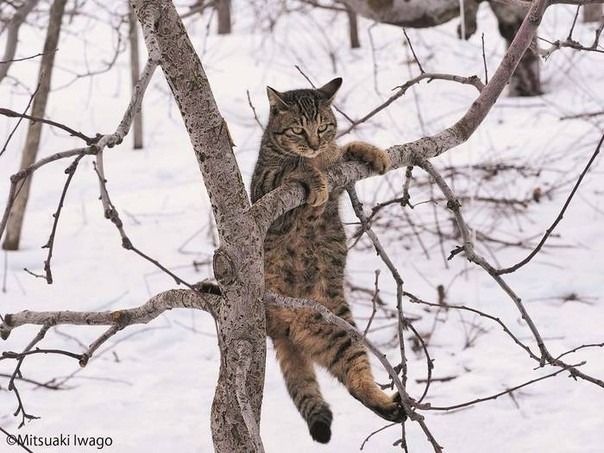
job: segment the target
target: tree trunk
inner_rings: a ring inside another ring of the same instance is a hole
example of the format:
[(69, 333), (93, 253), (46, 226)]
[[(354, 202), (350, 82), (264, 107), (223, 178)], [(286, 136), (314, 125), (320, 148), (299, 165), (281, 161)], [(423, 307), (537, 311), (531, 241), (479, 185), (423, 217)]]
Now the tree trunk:
[[(415, 28), (426, 28), (444, 23), (460, 15), (460, 0), (341, 0), (345, 5), (356, 13), (382, 23)], [(541, 89), (539, 69), (539, 56), (532, 50), (528, 50), (525, 54), (510, 82), (509, 95), (514, 96), (534, 96), (542, 93)], [(524, 17), (523, 9), (494, 1), (490, 1), (490, 5), (498, 19), (500, 33), (506, 40), (509, 47)], [(465, 40), (476, 31), (476, 14), (479, 3), (484, 0), (464, 0), (463, 7), (463, 26), (458, 27), (458, 35)]]
[[(33, 103), (31, 115), (37, 117), (44, 117), (49, 93), (55, 54), (60, 34), (62, 17), (65, 9), (66, 0), (54, 0), (50, 12), (49, 23), (40, 67), (38, 88)], [(19, 247), (24, 215), (30, 190), (32, 176), (30, 175), (24, 180), (10, 212), (6, 230), (6, 236), (2, 247), (6, 250), (17, 250)], [(21, 169), (33, 164), (37, 156), (42, 128), (42, 122), (31, 122), (28, 129), (25, 146), (22, 153)]]
[[(140, 66), (138, 38), (138, 22), (134, 13), (130, 7), (129, 16), (129, 35), (130, 51), (131, 73), (131, 77), (132, 91), (134, 92), (140, 73)], [(142, 111), (142, 107), (136, 114), (133, 124), (133, 149), (143, 149), (143, 132)]]
[(218, 34), (231, 34), (231, 0), (217, 0), (216, 5), (217, 14), (218, 18)]
[(220, 246), (214, 255), (214, 274), (219, 283), (223, 299), (214, 316), (218, 325), (218, 342), (221, 353), (220, 371), (211, 414), (212, 435), (215, 451), (219, 453), (246, 452), (264, 452), (259, 433), (260, 412), (263, 393), (266, 351), (266, 327), (264, 298), (263, 234), (251, 213), (249, 199), (233, 152), (227, 125), (221, 116), (212, 93), (206, 74), (171, 0), (130, 0), (142, 27), (144, 36), (152, 58), (157, 58), (175, 98), (191, 140), (210, 200), (219, 234)]
[[(357, 14), (381, 23), (385, 23), (400, 26), (416, 28), (425, 28), (441, 24), (447, 22), (453, 18), (459, 16), (460, 5), (458, 0), (341, 0)], [(464, 0), (467, 2), (477, 0)]]
[(345, 5), (348, 17), (349, 25), (349, 36), (351, 49), (361, 48), (360, 44), (358, 28), (358, 21), (357, 14), (347, 5)]
[(25, 20), (27, 16), (37, 4), (39, 0), (28, 0), (27, 2), (23, 3), (15, 13), (6, 26), (7, 35), (6, 39), (5, 52), (1, 62), (0, 63), (0, 83), (6, 75), (11, 64), (15, 56), (18, 41), (19, 29), (21, 25)]
[[(540, 62), (539, 57), (533, 49), (537, 49), (537, 39), (535, 37), (531, 46), (524, 54), (509, 83), (509, 96), (536, 96), (542, 94), (540, 79)], [(524, 18), (525, 13), (519, 8), (501, 3), (495, 2), (490, 2), (490, 5), (498, 20), (500, 33), (505, 39), (509, 48)]]
[(604, 20), (603, 12), (602, 8), (602, 4), (591, 4), (583, 6), (583, 22), (587, 23), (592, 22), (599, 22), (600, 20)]

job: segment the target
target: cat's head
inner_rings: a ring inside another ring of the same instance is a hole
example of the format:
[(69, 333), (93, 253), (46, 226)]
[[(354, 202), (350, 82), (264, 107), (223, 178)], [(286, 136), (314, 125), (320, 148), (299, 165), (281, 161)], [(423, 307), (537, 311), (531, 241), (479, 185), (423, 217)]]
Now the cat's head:
[(284, 92), (279, 92), (267, 86), (267, 93), (270, 105), (270, 115), (267, 133), (271, 134), (271, 139), (286, 154), (311, 158), (326, 150), (335, 139), (337, 125), (335, 117), (330, 107), (332, 101), (342, 82), (342, 78), (336, 78), (318, 89), (303, 89)]

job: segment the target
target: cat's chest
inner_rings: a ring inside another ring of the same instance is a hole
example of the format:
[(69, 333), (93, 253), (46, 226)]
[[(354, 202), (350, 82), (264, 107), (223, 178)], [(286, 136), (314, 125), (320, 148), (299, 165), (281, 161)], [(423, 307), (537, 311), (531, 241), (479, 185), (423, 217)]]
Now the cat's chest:
[(326, 172), (333, 165), (342, 161), (343, 156), (343, 152), (337, 145), (333, 144), (327, 150), (316, 157), (308, 160), (308, 164), (313, 167), (320, 171)]
[(275, 234), (269, 234), (268, 239), (278, 248), (292, 248), (308, 250), (312, 250), (318, 252), (328, 243), (340, 242), (345, 243), (345, 234), (338, 210), (338, 200), (339, 194), (331, 194), (330, 198), (325, 206), (317, 208), (311, 208), (307, 206), (302, 206), (286, 214), (290, 223), (285, 231), (275, 232)]

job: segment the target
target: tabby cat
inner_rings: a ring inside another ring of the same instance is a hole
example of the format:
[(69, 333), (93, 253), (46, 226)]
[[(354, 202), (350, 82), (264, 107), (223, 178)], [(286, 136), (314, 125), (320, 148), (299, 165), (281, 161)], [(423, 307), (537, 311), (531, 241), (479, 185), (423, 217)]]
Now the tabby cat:
[[(376, 172), (383, 173), (390, 167), (389, 157), (377, 147), (361, 142), (353, 142), (340, 148), (335, 142), (336, 120), (330, 105), (342, 82), (342, 78), (336, 78), (317, 90), (301, 89), (281, 93), (269, 87), (267, 91), (270, 107), (269, 121), (262, 139), (259, 156), (253, 176), (251, 188), (253, 202), (282, 184), (295, 181), (303, 184), (307, 193), (306, 203), (277, 219), (269, 229), (265, 242), (265, 273), (267, 290), (287, 296), (312, 299), (322, 304), (354, 326), (350, 308), (344, 296), (343, 281), (347, 250), (345, 233), (339, 215), (338, 200), (342, 190), (329, 193), (325, 173), (330, 166), (346, 159), (356, 159), (368, 163)], [(360, 342), (353, 340), (345, 330), (325, 322), (319, 314), (309, 310), (294, 310), (272, 306), (267, 308), (267, 331), (273, 342), (289, 394), (308, 425), (311, 436), (315, 441), (326, 443), (330, 440), (332, 413), (322, 396), (315, 376), (314, 363), (322, 365), (342, 383), (356, 399), (386, 420), (399, 421), (405, 416), (397, 399), (387, 395), (376, 384), (372, 375), (365, 346)]]

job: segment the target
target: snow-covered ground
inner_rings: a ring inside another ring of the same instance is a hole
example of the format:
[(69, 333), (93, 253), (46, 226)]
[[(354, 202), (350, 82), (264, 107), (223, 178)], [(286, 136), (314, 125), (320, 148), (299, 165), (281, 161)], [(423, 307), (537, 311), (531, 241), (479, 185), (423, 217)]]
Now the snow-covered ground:
[[(209, 415), (219, 362), (213, 319), (207, 314), (175, 309), (145, 327), (130, 327), (103, 346), (85, 369), (63, 355), (28, 357), (22, 368), (25, 377), (39, 381), (67, 378), (64, 391), (53, 391), (18, 383), (27, 412), (42, 417), (17, 430), (15, 394), (6, 391), (7, 377), (0, 378), (0, 426), (12, 432), (42, 436), (72, 435), (111, 438), (108, 452), (178, 451), (185, 453), (212, 452)], [(294, 13), (280, 18), (271, 34), (259, 27), (247, 1), (237, 1), (234, 10), (234, 34), (220, 37), (206, 31), (208, 17), (187, 23), (237, 147), (235, 152), (248, 186), (262, 132), (247, 101), (247, 90), (262, 122), (267, 119), (266, 84), (280, 90), (309, 86), (296, 65), (318, 84), (340, 75), (345, 80), (336, 102), (352, 118), (360, 117), (389, 97), (391, 89), (419, 73), (400, 29), (361, 20), (362, 49), (348, 49), (345, 18), (323, 10), (312, 15)], [(40, 248), (47, 240), (69, 162), (54, 163), (35, 174), (23, 235), (22, 251), (2, 254), (0, 313), (24, 310), (104, 310), (138, 306), (151, 295), (175, 286), (172, 279), (124, 248), (115, 227), (104, 219), (91, 159), (83, 159), (70, 189), (60, 221), (53, 260), (53, 286), (23, 271), (42, 272), (46, 251)], [(438, 169), (450, 164), (507, 161), (546, 167), (538, 176), (508, 182), (492, 191), (523, 199), (536, 187), (560, 186), (519, 218), (499, 218), (497, 232), (509, 238), (539, 237), (552, 222), (604, 130), (603, 116), (563, 121), (561, 117), (604, 109), (604, 55), (563, 49), (555, 53), (543, 65), (544, 96), (524, 99), (501, 98), (483, 125), (467, 143), (433, 161)], [(158, 70), (144, 100), (145, 149), (133, 152), (130, 139), (106, 153), (106, 173), (112, 198), (135, 245), (186, 280), (195, 281), (211, 276), (207, 261), (214, 251), (212, 225), (208, 202), (186, 132), (162, 75)], [(497, 399), (454, 412), (425, 411), (427, 425), (447, 452), (601, 452), (604, 447), (604, 389), (562, 374)], [(584, 344), (604, 342), (602, 298), (604, 263), (602, 165), (597, 161), (547, 247), (532, 263), (506, 278), (525, 303), (554, 355)], [(427, 400), (434, 406), (446, 406), (488, 396), (555, 370), (541, 369), (493, 322), (459, 311), (428, 311), (405, 300), (405, 310), (421, 333), (429, 333), (434, 378), (453, 378), (432, 384)], [(128, 53), (121, 53), (113, 70), (90, 77), (77, 76), (104, 68), (117, 42), (103, 21), (108, 12), (99, 9), (96, 18), (67, 19), (59, 48), (47, 116), (88, 134), (113, 132), (129, 101)], [(445, 285), (448, 303), (468, 305), (500, 317), (521, 340), (533, 346), (529, 331), (513, 304), (488, 275), (456, 257), (445, 267), (437, 240), (425, 235), (427, 255), (413, 238), (397, 238), (396, 229), (380, 232), (411, 293), (436, 302), (436, 286)], [(334, 413), (332, 442), (325, 446), (314, 443), (290, 400), (269, 344), (261, 429), (267, 452), (357, 451), (367, 436), (385, 424), (321, 371), (320, 383)], [(349, 136), (387, 147), (440, 131), (458, 119), (477, 95), (472, 87), (437, 81), (421, 84)], [(433, 29), (408, 32), (425, 70), (484, 77), (480, 32), (484, 35), (489, 74), (493, 73), (505, 50), (489, 9), (483, 6), (477, 35), (466, 43), (455, 39), (456, 21)], [(369, 248), (362, 246), (351, 252), (347, 275), (356, 285), (372, 288), (375, 269), (381, 269), (381, 296), (394, 308), (396, 291), (387, 271)], [(23, 111), (29, 98), (23, 87), (35, 88), (38, 59), (13, 64), (10, 73), (24, 85), (5, 80), (0, 88), (0, 106)], [(41, 346), (82, 351), (104, 329), (63, 326), (50, 331)], [(26, 129), (23, 123), (0, 160), (0, 200), (6, 200), (9, 175), (17, 170)], [(541, 34), (551, 40), (566, 38), (575, 10), (557, 5), (547, 12)], [(403, 169), (357, 185), (363, 200), (384, 200), (392, 186), (401, 189)], [(60, 131), (44, 129), (39, 157), (81, 146), (81, 142)], [(571, 364), (587, 361), (582, 371), (604, 379), (604, 350), (594, 347), (566, 357)], [(395, 332), (391, 319), (375, 319), (371, 336), (397, 364), (397, 348), (390, 342)], [(422, 394), (426, 369), (425, 356), (409, 351), (409, 391), (415, 398)], [(371, 452), (394, 451), (401, 429), (394, 427), (372, 436), (362, 450)], [(39, 53), (45, 31), (28, 25), (22, 31), (18, 57)], [(22, 350), (38, 329), (22, 326), (0, 345), (0, 351)], [(417, 424), (407, 423), (407, 440), (412, 452), (432, 451)], [(495, 252), (497, 263), (505, 267), (522, 259), (529, 250), (503, 247)], [(487, 225), (493, 212), (468, 204), (466, 213), (471, 226)], [(426, 202), (408, 211), (417, 223), (433, 221), (434, 207)], [(577, 24), (574, 37), (591, 45), (594, 25)], [(352, 307), (362, 326), (370, 313), (370, 296)], [(84, 452), (97, 447), (34, 447), (35, 452)], [(0, 118), (0, 142), (4, 142), (16, 121)], [(15, 362), (1, 361), (0, 373), (11, 373)], [(375, 363), (377, 381), (387, 382), (386, 373)], [(411, 187), (411, 196), (419, 203), (425, 194)], [(0, 452), (21, 451), (0, 441)], [(447, 240), (443, 246), (446, 254), (459, 244)], [(347, 219), (353, 221), (347, 201), (342, 201)], [(260, 11), (266, 20), (274, 11), (267, 7)], [(443, 219), (448, 215), (442, 205), (436, 210)]]

